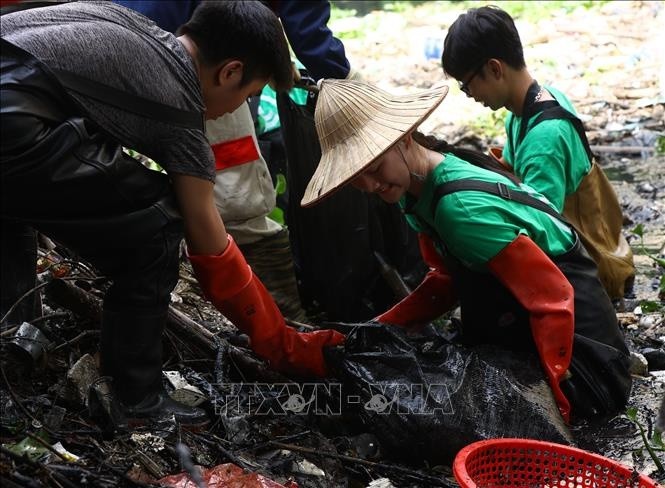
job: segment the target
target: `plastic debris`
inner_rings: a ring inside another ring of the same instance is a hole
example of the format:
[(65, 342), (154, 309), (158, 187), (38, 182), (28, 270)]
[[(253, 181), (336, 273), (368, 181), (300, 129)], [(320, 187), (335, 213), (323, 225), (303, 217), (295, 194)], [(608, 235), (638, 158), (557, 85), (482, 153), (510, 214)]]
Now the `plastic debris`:
[(327, 363), (343, 384), (350, 409), (354, 406), (365, 430), (375, 435), (386, 455), (401, 459), (426, 460), (433, 463), (448, 463), (462, 447), (477, 440), (496, 437), (514, 437), (537, 438), (565, 444), (572, 442), (572, 436), (560, 414), (535, 354), (519, 353), (491, 345), (468, 347), (450, 343), (438, 335), (415, 335), (400, 328), (369, 323), (365, 324), (339, 324), (333, 328), (353, 327), (344, 347), (327, 350)]
[(292, 472), (306, 475), (310, 476), (325, 477), (325, 472), (317, 466), (309, 461), (305, 459), (293, 462), (291, 468)]
[(386, 478), (381, 478), (373, 480), (368, 486), (367, 484), (367, 488), (397, 488), (392, 482), (390, 479)]
[(63, 394), (66, 399), (76, 405), (87, 406), (89, 388), (99, 376), (99, 372), (96, 365), (95, 359), (89, 354), (84, 354), (67, 372)]
[(37, 462), (44, 462), (50, 458), (53, 455), (47, 447), (33, 438), (29, 437), (26, 437), (17, 443), (9, 445), (4, 445), (2, 446), (19, 455), (25, 455), (31, 460)]
[[(208, 469), (203, 469), (201, 474), (203, 482), (209, 488), (298, 488), (298, 485), (292, 481), (287, 482), (287, 484), (281, 484), (256, 473), (248, 473), (236, 465), (231, 463), (227, 463)], [(189, 488), (196, 486), (188, 473), (179, 473), (181, 474), (171, 475), (161, 478), (158, 482), (163, 486), (174, 488)]]
[(206, 395), (198, 388), (192, 385), (185, 380), (181, 373), (177, 371), (164, 371), (163, 373), (174, 389), (170, 394), (171, 398), (186, 405), (193, 406), (198, 406), (206, 400)]
[(13, 338), (8, 345), (27, 363), (35, 363), (40, 360), (50, 345), (50, 341), (41, 331), (41, 330), (28, 322), (23, 322), (16, 332)]
[(155, 435), (149, 432), (139, 433), (131, 433), (130, 439), (140, 448), (145, 450), (149, 450), (157, 452), (163, 450), (165, 446), (165, 440), (161, 437)]
[(52, 446), (54, 450), (60, 454), (64, 460), (71, 462), (75, 462), (79, 461), (80, 457), (72, 453), (65, 448), (61, 443), (62, 442), (58, 442)]

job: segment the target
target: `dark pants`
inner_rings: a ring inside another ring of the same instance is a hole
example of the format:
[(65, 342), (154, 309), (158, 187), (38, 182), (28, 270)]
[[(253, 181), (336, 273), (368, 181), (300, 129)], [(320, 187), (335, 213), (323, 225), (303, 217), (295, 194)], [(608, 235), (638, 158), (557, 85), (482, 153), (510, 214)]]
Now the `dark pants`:
[[(562, 390), (571, 403), (573, 418), (589, 418), (614, 414), (624, 409), (629, 396), (632, 382), (629, 372), (629, 354), (617, 322), (615, 311), (607, 294), (598, 278), (596, 266), (579, 240), (569, 252), (552, 259), (574, 288), (575, 324), (572, 357), (569, 370), (572, 376), (561, 383)], [(463, 338), (469, 343), (483, 343), (498, 344), (518, 350), (536, 350), (531, 334), (528, 311), (524, 309), (510, 292), (493, 275), (473, 272), (451, 258), (447, 258), (446, 263), (452, 275), (461, 305)]]
[(101, 353), (103, 372), (114, 376), (121, 398), (128, 403), (137, 403), (148, 393), (161, 388), (161, 337), (172, 290), (177, 282), (179, 244), (182, 237), (182, 225), (168, 177), (147, 168), (123, 153), (121, 145), (97, 128), (65, 92), (49, 71), (33, 58), (3, 48), (1, 70), (1, 111), (2, 148), (0, 159), (1, 211), (2, 233), (2, 311), (34, 284), (36, 248), (20, 253), (25, 242), (34, 242), (34, 230), (41, 232), (74, 251), (112, 281), (104, 300)]

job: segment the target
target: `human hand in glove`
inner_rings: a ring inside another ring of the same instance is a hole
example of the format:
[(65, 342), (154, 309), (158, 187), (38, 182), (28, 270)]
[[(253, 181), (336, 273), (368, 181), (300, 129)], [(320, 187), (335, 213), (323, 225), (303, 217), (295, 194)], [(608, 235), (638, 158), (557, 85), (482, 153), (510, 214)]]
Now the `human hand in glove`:
[(420, 251), (424, 261), (430, 268), (420, 285), (409, 295), (386, 312), (378, 316), (375, 320), (382, 323), (411, 327), (424, 324), (440, 316), (451, 309), (457, 301), (456, 296), (452, 288), (452, 278), (447, 272), (445, 266), (430, 237), (423, 233), (418, 234)]
[(249, 336), (251, 347), (256, 354), (268, 362), (271, 368), (281, 372), (311, 377), (325, 377), (328, 372), (323, 356), (323, 347), (343, 344), (345, 335), (333, 330), (320, 330), (312, 332), (302, 333), (286, 325), (283, 317), (269, 292), (252, 271), (238, 247), (229, 235), (229, 245), (220, 255), (212, 256), (190, 255), (189, 259), (203, 291), (219, 311), (223, 313), (238, 329)]

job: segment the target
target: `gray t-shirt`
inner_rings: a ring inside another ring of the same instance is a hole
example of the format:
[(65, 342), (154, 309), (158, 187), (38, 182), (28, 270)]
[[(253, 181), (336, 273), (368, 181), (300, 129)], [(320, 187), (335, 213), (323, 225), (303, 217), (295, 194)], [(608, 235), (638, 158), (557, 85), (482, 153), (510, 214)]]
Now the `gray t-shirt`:
[[(157, 27), (153, 21), (134, 11), (112, 3), (111, 2), (75, 2), (41, 8), (35, 8), (2, 16), (0, 31), (3, 38), (27, 51), (50, 67), (66, 70), (144, 98), (186, 110), (199, 112), (203, 118), (204, 108), (200, 85), (193, 60), (179, 41), (171, 34)], [(214, 158), (208, 141), (203, 130), (187, 129), (165, 122), (133, 114), (70, 91), (71, 96), (84, 106), (90, 119), (123, 145), (152, 158), (168, 172), (194, 176), (214, 181), (215, 175)]]

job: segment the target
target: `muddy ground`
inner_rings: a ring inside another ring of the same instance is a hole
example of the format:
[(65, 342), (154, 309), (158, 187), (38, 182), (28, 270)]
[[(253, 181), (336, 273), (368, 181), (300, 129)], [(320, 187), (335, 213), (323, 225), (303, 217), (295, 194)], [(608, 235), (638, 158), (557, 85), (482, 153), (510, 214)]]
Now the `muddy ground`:
[[(304, 487), (410, 487), (455, 486), (449, 467), (384, 458), (373, 437), (357, 429), (352, 418), (346, 430), (337, 422), (297, 415), (234, 418), (219, 416), (206, 432), (187, 432), (169, 422), (117, 434), (113, 438), (90, 418), (83, 391), (78, 391), (71, 374), (74, 364), (93, 375), (98, 338), (95, 305), (79, 307), (76, 313), (58, 303), (50, 286), (44, 286), (44, 318), (36, 323), (52, 342), (48, 354), (33, 364), (3, 350), (2, 374), (0, 475), (7, 486), (144, 486), (183, 469), (187, 461), (207, 467), (230, 462), (288, 486), (289, 479)], [(663, 25), (665, 6), (662, 2), (609, 2), (590, 10), (548, 11), (518, 21), (530, 70), (541, 83), (552, 84), (569, 94), (587, 126), (591, 144), (597, 147), (602, 167), (611, 178), (625, 212), (625, 232), (634, 250), (637, 272), (634, 295), (626, 298), (618, 315), (635, 358), (634, 388), (630, 402), (648, 438), (653, 434), (659, 402), (665, 392), (665, 331), (663, 297), (659, 284), (664, 272), (647, 253), (663, 258), (665, 239), (665, 156), (655, 152), (657, 138), (665, 136), (665, 73)], [(393, 91), (411, 91), (445, 79), (437, 61), (424, 59), (423, 48), (426, 37), (442, 39), (445, 27), (460, 13), (462, 6), (428, 2), (399, 12), (372, 12), (361, 17), (336, 16), (330, 26), (344, 38), (349, 58), (367, 80)], [(168, 328), (165, 343), (165, 370), (178, 371), (203, 393), (223, 394), (209, 385), (226, 381), (285, 382), (289, 380), (269, 373), (243, 351), (232, 329), (202, 298), (185, 264), (172, 306), (211, 331), (219, 332), (229, 343), (215, 345), (210, 336), (194, 342), (179, 329)], [(422, 127), (449, 140), (481, 148), (502, 142), (500, 119), (462, 94), (450, 80), (451, 91), (444, 103)], [(581, 426), (573, 430), (579, 446), (615, 459), (663, 481), (634, 423), (621, 414), (602, 426)], [(74, 282), (98, 297), (107, 284), (89, 280), (95, 271), (64, 266), (66, 276), (79, 278)], [(80, 460), (73, 462), (69, 454), (56, 454), (51, 446), (59, 442)], [(53, 278), (53, 265), (39, 276), (45, 283)], [(4, 347), (16, 329), (1, 331)], [(202, 404), (214, 414), (215, 398)], [(632, 231), (640, 224), (644, 227), (641, 237)], [(34, 457), (20, 457), (27, 451)]]

